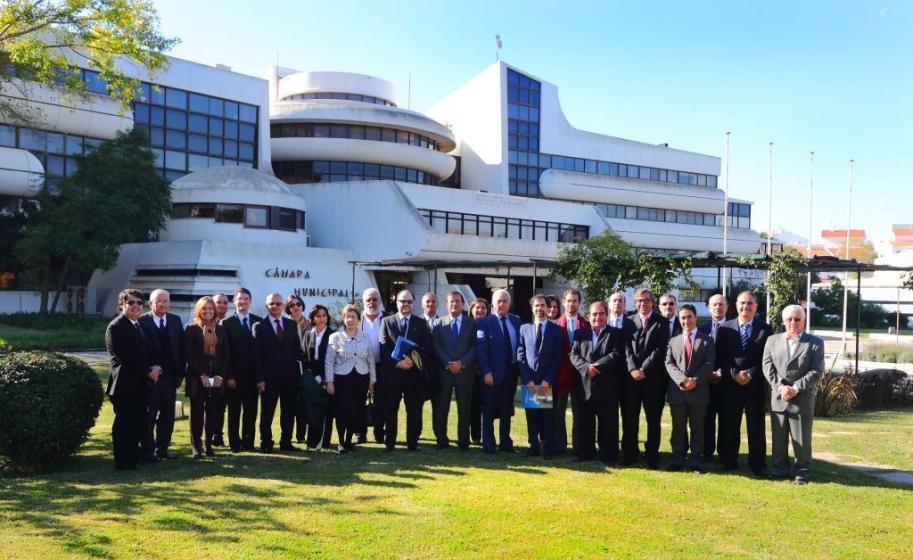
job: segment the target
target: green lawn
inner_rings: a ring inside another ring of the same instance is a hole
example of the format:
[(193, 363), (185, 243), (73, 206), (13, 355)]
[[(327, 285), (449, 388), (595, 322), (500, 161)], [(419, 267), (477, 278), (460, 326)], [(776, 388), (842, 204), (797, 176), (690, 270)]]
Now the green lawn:
[(8, 315), (0, 314), (0, 351), (45, 350), (58, 350), (104, 348), (104, 336), (106, 327), (110, 319), (87, 317), (60, 314), (41, 317), (36, 314), (20, 314)]
[[(501, 454), (490, 457), (475, 448), (469, 453), (433, 450), (427, 405), (422, 452), (384, 454), (376, 444), (344, 457), (331, 452), (271, 455), (222, 453), (213, 460), (190, 461), (186, 420), (177, 423), (175, 437), (180, 460), (119, 474), (113, 470), (110, 454), (111, 407), (106, 403), (93, 434), (79, 455), (53, 474), (25, 479), (0, 478), (0, 558), (304, 558), (732, 558), (909, 558), (913, 536), (913, 488), (887, 483), (820, 460), (814, 466), (814, 483), (805, 487), (735, 475), (655, 472), (640, 468), (607, 469), (595, 464), (578, 465), (565, 458), (550, 462)], [(910, 411), (862, 414), (817, 422), (816, 449), (909, 465), (913, 432)], [(512, 434), (517, 443), (525, 442), (525, 422), (520, 412)], [(885, 456), (895, 446), (904, 451)], [(668, 414), (663, 437), (668, 440)]]
[(894, 410), (862, 412), (829, 419), (816, 419), (814, 427), (815, 438), (814, 443), (816, 449), (833, 453), (849, 460), (882, 464), (913, 472), (913, 407)]

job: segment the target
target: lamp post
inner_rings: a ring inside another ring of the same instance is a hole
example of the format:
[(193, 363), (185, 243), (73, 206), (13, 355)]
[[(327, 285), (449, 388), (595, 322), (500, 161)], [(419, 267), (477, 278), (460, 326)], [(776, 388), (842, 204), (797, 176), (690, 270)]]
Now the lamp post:
[[(850, 234), (852, 210), (853, 180), (854, 161), (852, 158), (849, 162), (849, 186), (848, 209), (847, 227), (846, 234), (845, 260), (849, 261), (850, 253)], [(842, 328), (842, 353), (846, 354), (847, 338), (847, 321), (848, 299), (848, 287), (849, 271), (845, 271), (844, 290)], [(861, 305), (861, 301), (857, 301), (857, 305)], [(861, 273), (857, 271), (857, 274)]]

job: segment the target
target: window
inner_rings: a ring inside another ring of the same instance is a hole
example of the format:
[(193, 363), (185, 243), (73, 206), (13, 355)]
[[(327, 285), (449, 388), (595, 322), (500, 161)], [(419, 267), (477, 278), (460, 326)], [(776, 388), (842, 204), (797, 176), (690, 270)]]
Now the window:
[(269, 226), (268, 217), (268, 207), (252, 206), (245, 207), (245, 226), (255, 228), (266, 228)]
[(278, 208), (278, 230), (295, 231), (297, 227), (297, 216), (295, 210), (283, 208)]
[(166, 88), (166, 106), (181, 109), (187, 109), (187, 93), (183, 91), (170, 88)]
[(243, 223), (244, 218), (243, 205), (225, 204), (218, 204), (216, 210), (215, 221), (219, 223)]

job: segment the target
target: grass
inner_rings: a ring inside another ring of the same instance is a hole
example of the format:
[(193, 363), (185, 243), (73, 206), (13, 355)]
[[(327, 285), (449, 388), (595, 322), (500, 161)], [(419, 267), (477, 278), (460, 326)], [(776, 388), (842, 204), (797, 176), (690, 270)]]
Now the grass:
[(827, 451), (838, 455), (851, 461), (863, 461), (887, 465), (904, 470), (913, 471), (913, 408), (860, 412), (826, 419), (816, 419), (814, 426), (814, 445), (816, 450)]
[(19, 313), (15, 314), (0, 314), (0, 351), (45, 350), (62, 350), (100, 348), (104, 347), (104, 335), (109, 319), (61, 314), (42, 316), (35, 314)]
[[(7, 558), (308, 558), (758, 558), (830, 558), (908, 558), (913, 530), (913, 493), (912, 488), (881, 481), (828, 462), (815, 461), (814, 483), (806, 487), (730, 474), (695, 475), (633, 468), (608, 470), (595, 464), (578, 465), (565, 458), (550, 462), (505, 455), (487, 456), (474, 447), (469, 453), (432, 450), (429, 410), (426, 405), (422, 452), (385, 454), (373, 443), (346, 457), (331, 452), (271, 455), (222, 453), (213, 460), (190, 461), (186, 421), (178, 421), (174, 437), (181, 460), (116, 474), (110, 458), (111, 407), (107, 404), (81, 453), (53, 474), (25, 479), (0, 478), (0, 557)], [(896, 461), (909, 461), (913, 428), (909, 410), (892, 413), (867, 413), (816, 422), (816, 449), (880, 459), (895, 445), (907, 453)], [(512, 429), (515, 443), (525, 442), (525, 421), (520, 413)], [(883, 435), (855, 443), (875, 425)], [(669, 439), (667, 414), (663, 437)]]

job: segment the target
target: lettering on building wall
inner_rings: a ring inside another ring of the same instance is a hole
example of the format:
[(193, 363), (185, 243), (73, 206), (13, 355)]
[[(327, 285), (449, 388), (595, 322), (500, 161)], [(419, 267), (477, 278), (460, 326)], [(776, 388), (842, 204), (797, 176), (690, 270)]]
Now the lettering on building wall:
[(311, 279), (309, 271), (298, 269), (285, 269), (277, 267), (273, 268), (270, 268), (265, 271), (265, 277), (270, 278), (283, 278), (306, 279)]
[[(299, 297), (304, 298), (312, 298), (316, 297), (325, 298), (350, 298), (350, 289), (324, 288), (311, 288), (303, 287), (301, 288), (293, 288), (292, 292)], [(295, 279), (310, 280), (311, 276), (309, 271), (300, 269), (273, 267), (265, 270), (264, 277), (272, 279)]]
[(337, 298), (349, 298), (350, 291), (345, 289), (317, 288), (294, 288), (293, 293), (302, 298), (310, 297)]

